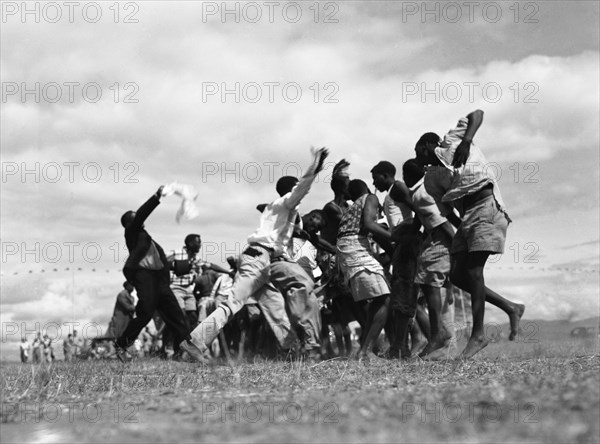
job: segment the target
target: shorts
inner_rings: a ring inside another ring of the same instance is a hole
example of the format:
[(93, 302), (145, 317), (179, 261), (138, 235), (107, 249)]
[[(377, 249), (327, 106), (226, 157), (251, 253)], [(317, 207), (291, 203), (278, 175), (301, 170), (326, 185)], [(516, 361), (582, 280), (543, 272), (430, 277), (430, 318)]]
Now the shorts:
[(452, 241), (438, 229), (431, 232), (426, 239), (419, 260), (415, 283), (426, 285), (433, 287), (443, 287), (447, 281), (450, 271), (450, 254), (449, 249)]
[(385, 278), (380, 274), (368, 270), (364, 270), (357, 273), (349, 279), (349, 284), (354, 301), (359, 301), (366, 300), (390, 294), (390, 288)]
[(493, 195), (490, 195), (467, 209), (463, 215), (461, 224), (454, 237), (451, 248), (451, 254), (477, 252), (488, 252), (494, 254), (503, 254), (506, 234), (509, 223), (506, 215), (499, 207)]

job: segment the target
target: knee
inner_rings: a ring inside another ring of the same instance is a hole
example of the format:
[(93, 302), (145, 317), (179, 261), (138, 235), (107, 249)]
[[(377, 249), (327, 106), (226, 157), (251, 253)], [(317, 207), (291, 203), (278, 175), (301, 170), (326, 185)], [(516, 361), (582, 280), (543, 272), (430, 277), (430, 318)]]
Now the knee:
[(479, 283), (479, 282), (483, 281), (483, 269), (479, 267), (474, 267), (476, 268), (469, 268), (465, 273), (467, 278), (470, 283), (475, 284)]
[(455, 266), (451, 269), (449, 277), (452, 284), (464, 290), (467, 290), (465, 277), (461, 269), (460, 268)]

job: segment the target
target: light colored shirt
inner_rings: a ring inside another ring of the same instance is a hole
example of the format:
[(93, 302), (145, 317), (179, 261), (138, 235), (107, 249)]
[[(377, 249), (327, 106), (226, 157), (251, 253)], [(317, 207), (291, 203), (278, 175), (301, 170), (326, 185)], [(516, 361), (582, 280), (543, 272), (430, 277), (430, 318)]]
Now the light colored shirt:
[(388, 225), (390, 231), (392, 231), (394, 227), (405, 221), (410, 222), (413, 220), (413, 216), (412, 211), (406, 204), (402, 203), (396, 203), (390, 195), (391, 190), (394, 186), (393, 183), (385, 197), (383, 205), (384, 213), (386, 217)]
[(427, 193), (424, 184), (424, 178), (423, 178), (409, 189), (411, 197), (416, 213), (426, 230), (430, 231), (447, 221), (447, 220), (441, 213), (433, 197)]
[(295, 186), (292, 191), (270, 203), (261, 214), (260, 222), (260, 226), (253, 234), (248, 237), (248, 244), (257, 243), (269, 248), (272, 248), (276, 254), (284, 254), (291, 258), (291, 240), (296, 221), (298, 214), (298, 208), (302, 200), (308, 193), (315, 178), (315, 172), (317, 165), (319, 155), (317, 151), (313, 155), (313, 161), (306, 173)]
[(456, 200), (477, 192), (490, 183), (493, 184), (493, 194), (501, 210), (505, 212), (505, 207), (494, 175), (496, 171), (495, 168), (489, 168), (489, 164), (480, 149), (473, 142), (471, 144), (469, 156), (465, 165), (456, 169), (452, 165), (456, 149), (463, 139), (467, 129), (468, 119), (463, 117), (458, 122), (456, 127), (452, 129), (445, 135), (441, 146), (435, 149), (436, 155), (445, 167), (454, 173), (450, 187), (441, 200), (447, 202)]
[(168, 258), (169, 262), (176, 260), (186, 260), (190, 262), (191, 268), (189, 273), (183, 275), (177, 276), (173, 270), (171, 270), (171, 286), (178, 286), (186, 288), (191, 286), (195, 281), (202, 263), (198, 254), (190, 256), (186, 248), (185, 247), (180, 250), (173, 251)]
[(318, 266), (317, 261), (317, 250), (311, 242), (307, 240), (298, 238), (293, 238), (293, 252), (292, 259), (307, 270), (310, 270), (309, 276), (312, 275), (316, 279), (321, 275), (321, 271)]

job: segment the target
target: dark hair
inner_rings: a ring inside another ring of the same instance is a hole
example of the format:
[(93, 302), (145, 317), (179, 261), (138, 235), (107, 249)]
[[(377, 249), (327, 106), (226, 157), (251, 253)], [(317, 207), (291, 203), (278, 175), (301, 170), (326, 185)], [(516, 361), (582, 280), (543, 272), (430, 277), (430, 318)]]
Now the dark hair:
[(421, 179), (424, 175), (424, 170), (421, 164), (415, 159), (409, 159), (404, 163), (402, 168), (404, 177), (406, 183), (409, 178), (407, 185), (412, 186)]
[(396, 172), (396, 169), (394, 165), (390, 162), (386, 161), (380, 161), (379, 163), (372, 168), (370, 172), (373, 174), (378, 174), (395, 176)]
[(188, 234), (185, 238), (184, 242), (186, 246), (190, 246), (188, 245), (197, 238), (200, 243), (201, 241), (201, 236), (198, 234)]
[(325, 220), (325, 218), (323, 210), (319, 209), (314, 209), (307, 213), (307, 215), (316, 215), (320, 217), (324, 220)]
[(345, 190), (348, 179), (348, 177), (346, 176), (338, 175), (333, 177), (332, 176), (330, 185), (331, 189), (335, 192), (342, 192)]
[(283, 176), (277, 181), (276, 186), (276, 190), (280, 196), (284, 196), (285, 194), (289, 193), (298, 182), (297, 178), (293, 176)]
[(122, 226), (126, 228), (131, 222), (133, 218), (132, 216), (135, 212), (130, 210), (130, 211), (125, 212), (121, 217), (120, 221)]
[(432, 132), (429, 132), (422, 135), (415, 145), (416, 147), (428, 144), (435, 144), (435, 145), (439, 144), (440, 140), (440, 138), (437, 134)]
[(370, 192), (369, 188), (365, 182), (359, 179), (354, 179), (350, 181), (348, 188), (349, 195), (352, 200), (355, 200), (366, 192)]

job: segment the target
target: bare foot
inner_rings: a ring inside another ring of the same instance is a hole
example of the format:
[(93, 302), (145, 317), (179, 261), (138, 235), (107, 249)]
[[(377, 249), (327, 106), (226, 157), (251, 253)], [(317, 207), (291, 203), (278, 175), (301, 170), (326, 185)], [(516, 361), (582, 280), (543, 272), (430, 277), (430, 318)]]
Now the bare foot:
[(418, 356), (422, 358), (427, 355), (445, 346), (448, 340), (449, 340), (449, 336), (445, 330), (434, 337), (428, 342), (426, 346), (421, 352)]
[(451, 351), (449, 346), (445, 344), (445, 346), (429, 354), (424, 357), (423, 358), (424, 361), (439, 361), (451, 359), (450, 354), (451, 356)]
[(427, 340), (423, 337), (422, 340), (412, 345), (411, 354), (411, 355), (416, 357), (417, 356), (425, 349), (428, 344)]
[(360, 362), (381, 362), (386, 361), (384, 360), (386, 359), (378, 357), (375, 353), (368, 351), (366, 352), (359, 352), (356, 356), (357, 360)]
[(525, 305), (521, 304), (516, 304), (513, 312), (509, 315), (510, 323), (510, 330), (509, 341), (513, 341), (518, 334), (519, 330), (519, 323), (522, 316), (525, 310)]
[(488, 342), (483, 335), (480, 337), (471, 337), (468, 342), (467, 345), (458, 358), (463, 359), (469, 359), (488, 345)]

